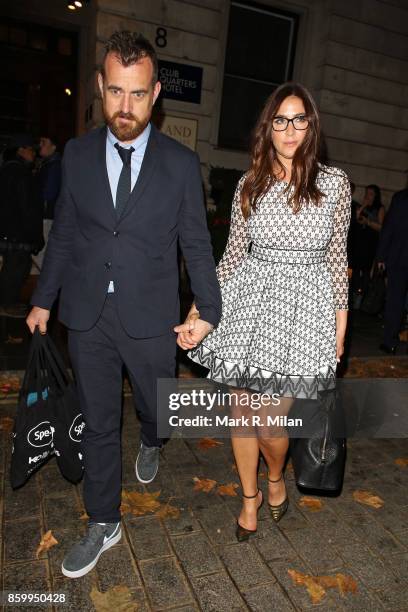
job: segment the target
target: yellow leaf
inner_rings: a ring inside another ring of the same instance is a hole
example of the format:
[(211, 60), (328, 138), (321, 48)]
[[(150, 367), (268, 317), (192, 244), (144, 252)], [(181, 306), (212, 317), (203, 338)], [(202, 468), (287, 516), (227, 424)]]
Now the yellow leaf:
[(167, 502), (166, 504), (161, 504), (161, 507), (155, 512), (155, 516), (156, 516), (162, 519), (171, 518), (178, 518), (180, 514), (180, 510), (176, 507), (171, 505), (170, 503), (171, 497)]
[(384, 505), (384, 501), (378, 496), (368, 491), (361, 490), (357, 490), (353, 492), (353, 496), (354, 500), (360, 503), (377, 509), (382, 507)]
[(160, 503), (157, 498), (160, 496), (160, 491), (152, 493), (129, 492), (124, 490), (122, 494), (121, 514), (130, 513), (136, 516), (141, 516), (150, 512), (156, 512), (160, 507)]
[(203, 450), (223, 445), (223, 443), (212, 438), (206, 437), (201, 439), (200, 439), (197, 444), (198, 447)]
[(58, 542), (54, 537), (51, 530), (48, 530), (42, 537), (40, 541), (40, 543), (37, 549), (36, 554), (37, 559), (38, 559), (40, 554), (44, 551), (45, 551), (58, 544)]
[(9, 432), (13, 431), (14, 425), (14, 420), (10, 417), (5, 416), (0, 419), (0, 430), (3, 431), (10, 433)]
[(299, 506), (306, 508), (313, 512), (321, 510), (323, 506), (323, 502), (320, 499), (308, 496), (304, 496), (300, 498), (299, 503), (298, 501)]
[(218, 486), (217, 491), (216, 491), (219, 495), (226, 496), (237, 496), (235, 489), (239, 488), (239, 485), (236, 483), (228, 483), (230, 484), (222, 485)]
[(85, 511), (79, 518), (81, 519), (79, 520), (88, 520), (89, 518), (89, 517)]
[(397, 458), (394, 463), (399, 466), (401, 467), (405, 467), (408, 466), (408, 458)]
[(312, 602), (315, 604), (320, 602), (326, 594), (326, 589), (333, 588), (337, 588), (341, 596), (344, 597), (346, 593), (356, 593), (358, 588), (356, 581), (350, 576), (338, 573), (332, 576), (327, 575), (319, 576), (313, 576), (299, 572), (295, 570), (289, 569), (288, 572), (294, 583), (298, 585), (305, 585)]
[(105, 592), (101, 592), (94, 586), (90, 592), (90, 596), (96, 611), (97, 612), (112, 612), (113, 609), (116, 612), (136, 612), (138, 607), (137, 603), (133, 599), (132, 594), (127, 586), (122, 585), (118, 585)]
[(217, 484), (216, 480), (208, 479), (201, 479), (197, 477), (193, 477), (193, 480), (195, 484), (194, 487), (194, 491), (202, 491), (207, 493), (211, 491), (216, 485)]
[(289, 569), (288, 572), (291, 578), (295, 584), (305, 586), (313, 604), (319, 603), (323, 599), (326, 594), (325, 589), (316, 581), (314, 577), (302, 573), (295, 570)]

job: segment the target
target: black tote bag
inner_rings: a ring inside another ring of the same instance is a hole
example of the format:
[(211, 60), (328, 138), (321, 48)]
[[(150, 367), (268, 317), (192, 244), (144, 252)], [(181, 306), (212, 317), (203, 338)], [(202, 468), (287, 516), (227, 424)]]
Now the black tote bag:
[(85, 425), (79, 405), (75, 384), (72, 380), (54, 343), (47, 334), (44, 338), (44, 349), (50, 386), (49, 400), (51, 404), (51, 422), (54, 430), (53, 441), (56, 460), (62, 475), (71, 482), (77, 482), (83, 477), (83, 460), (81, 448), (82, 435)]
[(53, 442), (54, 430), (49, 394), (50, 390), (43, 343), (38, 331), (36, 331), (31, 340), (26, 370), (20, 391), (14, 428), (10, 475), (11, 487), (16, 488), (22, 486), (31, 475), (35, 471), (47, 461), (54, 453), (54, 446)]

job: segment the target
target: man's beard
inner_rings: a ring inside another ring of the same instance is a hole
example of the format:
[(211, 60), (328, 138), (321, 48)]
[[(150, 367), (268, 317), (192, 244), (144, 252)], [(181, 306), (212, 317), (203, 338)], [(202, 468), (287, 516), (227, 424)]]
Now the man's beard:
[[(113, 135), (121, 142), (134, 141), (144, 130), (148, 124), (149, 118), (144, 122), (142, 122), (131, 113), (126, 113), (119, 111), (110, 116), (104, 107), (104, 113), (105, 119)], [(117, 123), (117, 119), (121, 118), (130, 120), (135, 123), (132, 125), (120, 127)]]

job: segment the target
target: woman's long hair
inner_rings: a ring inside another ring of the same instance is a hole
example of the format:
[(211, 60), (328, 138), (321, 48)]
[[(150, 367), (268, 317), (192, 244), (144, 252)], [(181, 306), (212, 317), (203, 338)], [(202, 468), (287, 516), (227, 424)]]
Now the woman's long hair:
[(292, 172), (291, 179), (286, 189), (287, 193), (293, 187), (293, 194), (288, 198), (288, 203), (295, 213), (299, 212), (303, 203), (311, 202), (318, 206), (323, 194), (318, 188), (316, 182), (319, 169), (318, 160), (320, 145), (320, 121), (316, 105), (309, 91), (298, 83), (287, 82), (279, 86), (268, 99), (255, 127), (251, 155), (251, 166), (245, 177), (241, 193), (241, 206), (244, 218), (248, 218), (261, 199), (276, 180), (274, 169), (278, 165), (284, 172), (284, 167), (278, 158), (272, 139), (272, 122), (284, 100), (289, 96), (299, 97), (303, 102), (305, 110), (305, 114), (309, 121), (309, 125), (304, 139), (296, 151), (292, 163)]
[(371, 189), (374, 193), (374, 199), (372, 204), (371, 209), (375, 210), (379, 210), (382, 206), (382, 202), (381, 191), (378, 185), (374, 184), (371, 184), (366, 186), (365, 190)]

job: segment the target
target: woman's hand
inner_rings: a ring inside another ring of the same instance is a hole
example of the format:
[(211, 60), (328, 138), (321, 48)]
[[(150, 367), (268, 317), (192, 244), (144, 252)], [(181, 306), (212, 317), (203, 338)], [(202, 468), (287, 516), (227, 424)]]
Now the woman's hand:
[(178, 332), (177, 343), (183, 350), (187, 350), (193, 348), (196, 344), (193, 340), (193, 334), (195, 330), (195, 323), (198, 318), (199, 320), (199, 312), (190, 310), (186, 318), (185, 322), (181, 325), (175, 327), (174, 331)]
[(348, 310), (337, 310), (336, 313), (336, 357), (337, 363), (339, 363), (344, 353), (344, 348), (345, 338), (347, 326), (347, 322)]
[(174, 331), (178, 332), (177, 344), (184, 350), (188, 350), (197, 346), (209, 332), (213, 330), (213, 325), (206, 321), (200, 320), (198, 315), (193, 314), (188, 316), (184, 324), (175, 327)]

